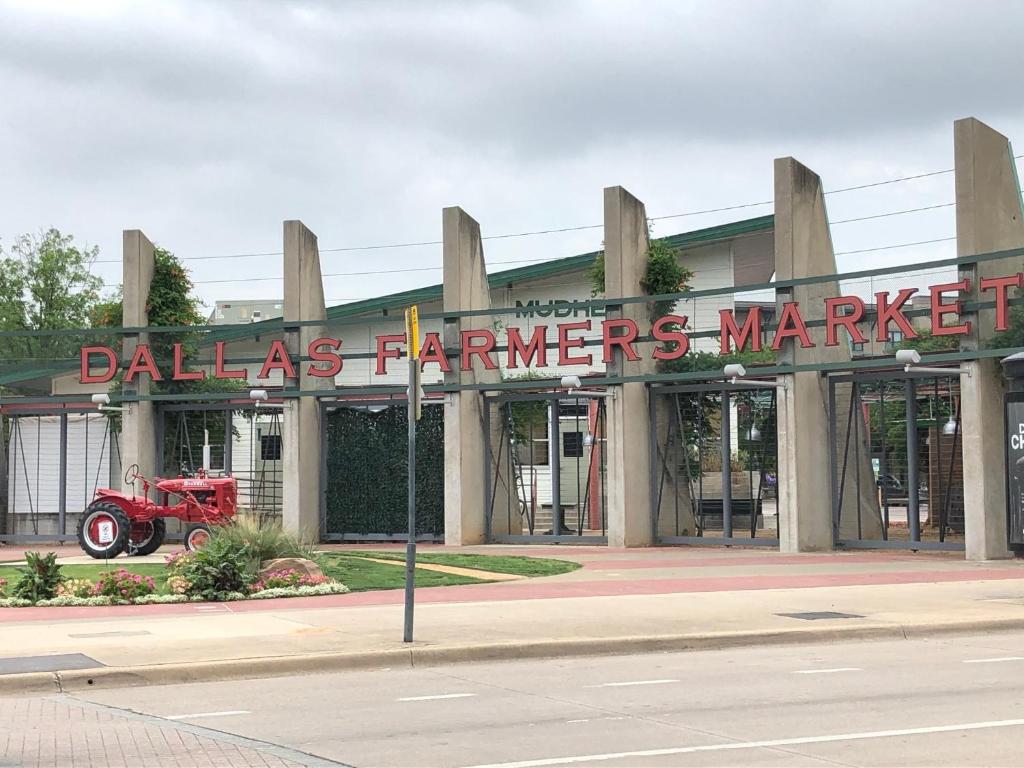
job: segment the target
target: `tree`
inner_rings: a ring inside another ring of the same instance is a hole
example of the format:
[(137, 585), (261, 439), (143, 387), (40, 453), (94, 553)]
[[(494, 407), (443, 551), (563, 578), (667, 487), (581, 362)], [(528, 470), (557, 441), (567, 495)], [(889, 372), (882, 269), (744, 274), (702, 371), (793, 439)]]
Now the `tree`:
[[(89, 270), (98, 254), (98, 247), (77, 246), (72, 236), (63, 234), (54, 227), (35, 235), (23, 235), (17, 238), (6, 255), (0, 248), (0, 331), (75, 329), (89, 326), (94, 307), (99, 303), (102, 280)], [(75, 358), (81, 340), (70, 336), (47, 336), (31, 337), (5, 336), (0, 339), (0, 354), (5, 362), (20, 365)]]

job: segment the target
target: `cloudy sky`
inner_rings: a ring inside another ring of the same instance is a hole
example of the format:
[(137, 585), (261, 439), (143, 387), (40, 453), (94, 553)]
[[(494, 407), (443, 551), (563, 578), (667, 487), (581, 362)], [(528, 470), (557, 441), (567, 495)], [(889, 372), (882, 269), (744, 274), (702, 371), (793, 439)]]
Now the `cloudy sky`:
[[(515, 2), (208, 0), (152, 1), (0, 0), (0, 246), (21, 233), (54, 226), (102, 249), (96, 271), (112, 286), (120, 281), (120, 230), (137, 227), (187, 261), (203, 300), (280, 297), (280, 257), (205, 258), (280, 251), (282, 220), (299, 217), (319, 235), (325, 274), (440, 266), (439, 246), (371, 250), (325, 250), (440, 239), (441, 207), (459, 204), (480, 221), (485, 236), (601, 223), (602, 187), (620, 183), (646, 202), (649, 216), (661, 216), (771, 200), (773, 157), (792, 154), (821, 174), (830, 190), (952, 167), (952, 120), (975, 115), (1024, 145), (1024, 103), (1017, 84), (1024, 67), (1024, 2), (790, 2), (780, 1)], [(955, 231), (952, 207), (836, 225), (832, 232), (838, 252), (951, 237)], [(830, 217), (839, 220), (953, 202), (953, 174), (828, 196)], [(488, 241), (485, 253), (491, 263), (566, 256), (600, 247), (600, 228)], [(328, 277), (326, 296), (333, 304), (440, 281), (440, 270), (406, 273)], [(955, 256), (954, 243), (940, 243), (837, 257), (841, 269)], [(658, 221), (656, 236), (772, 212), (764, 205)]]

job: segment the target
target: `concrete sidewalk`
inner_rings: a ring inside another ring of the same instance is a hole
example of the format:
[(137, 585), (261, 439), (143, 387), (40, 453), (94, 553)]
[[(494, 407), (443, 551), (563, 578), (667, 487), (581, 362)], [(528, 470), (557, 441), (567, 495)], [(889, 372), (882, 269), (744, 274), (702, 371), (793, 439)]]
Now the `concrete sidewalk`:
[[(288, 674), (347, 668), (439, 663), (469, 660), (699, 648), (857, 638), (898, 638), (935, 633), (1024, 627), (1024, 563), (1016, 561), (977, 564), (947, 554), (841, 553), (786, 555), (756, 550), (688, 549), (621, 550), (559, 547), (488, 547), (457, 550), (563, 558), (579, 561), (584, 568), (561, 576), (500, 583), (417, 590), (416, 643), (402, 644), (402, 591), (368, 592), (326, 597), (230, 603), (79, 608), (0, 609), (0, 687), (0, 691), (69, 689), (78, 686), (182, 682), (192, 680)], [(17, 673), (30, 657), (48, 657), (60, 654), (82, 654), (67, 661), (34, 660), (41, 672)]]

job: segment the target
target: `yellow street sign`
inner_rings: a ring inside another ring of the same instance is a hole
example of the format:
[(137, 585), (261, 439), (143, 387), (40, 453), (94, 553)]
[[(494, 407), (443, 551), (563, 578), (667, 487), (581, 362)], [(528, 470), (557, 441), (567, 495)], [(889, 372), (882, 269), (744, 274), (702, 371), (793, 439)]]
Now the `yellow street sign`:
[(406, 310), (405, 317), (405, 326), (408, 351), (412, 359), (418, 359), (420, 351), (419, 324), (418, 319), (418, 307), (415, 305)]

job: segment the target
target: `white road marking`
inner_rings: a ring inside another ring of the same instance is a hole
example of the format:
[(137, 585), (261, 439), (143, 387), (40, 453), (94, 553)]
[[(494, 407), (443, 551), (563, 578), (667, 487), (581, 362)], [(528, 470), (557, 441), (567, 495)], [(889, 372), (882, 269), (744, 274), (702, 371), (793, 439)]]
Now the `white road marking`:
[(999, 657), (963, 660), (963, 663), (993, 663), (1017, 661), (1024, 661), (1024, 657), (1018, 656), (1012, 656), (1010, 657)]
[(251, 714), (251, 711), (243, 710), (233, 710), (229, 711), (207, 712), (199, 713), (185, 714), (164, 716), (164, 719), (171, 720), (181, 720), (214, 717)]
[(650, 685), (676, 683), (681, 682), (676, 679), (657, 679), (653, 680), (646, 680), (632, 681), (614, 682), (592, 685), (584, 686), (589, 688), (602, 687), (620, 687), (644, 685)]
[(473, 697), (478, 694), (473, 693), (454, 693), (450, 694), (446, 694), (419, 696), (397, 698), (397, 701), (402, 702), (427, 701), (432, 700), (454, 699), (459, 698)]
[(561, 757), (472, 766), (471, 768), (540, 768), (544, 766), (564, 765), (597, 761), (721, 751), (780, 747), (810, 744), (888, 738), (906, 736), (1024, 726), (1024, 719), (979, 722), (950, 725), (840, 734), (745, 742), (731, 742), (707, 745)]
[(820, 669), (798, 670), (793, 673), (797, 674), (825, 674), (847, 672), (864, 671), (860, 668), (847, 667), (845, 668), (834, 668)]

